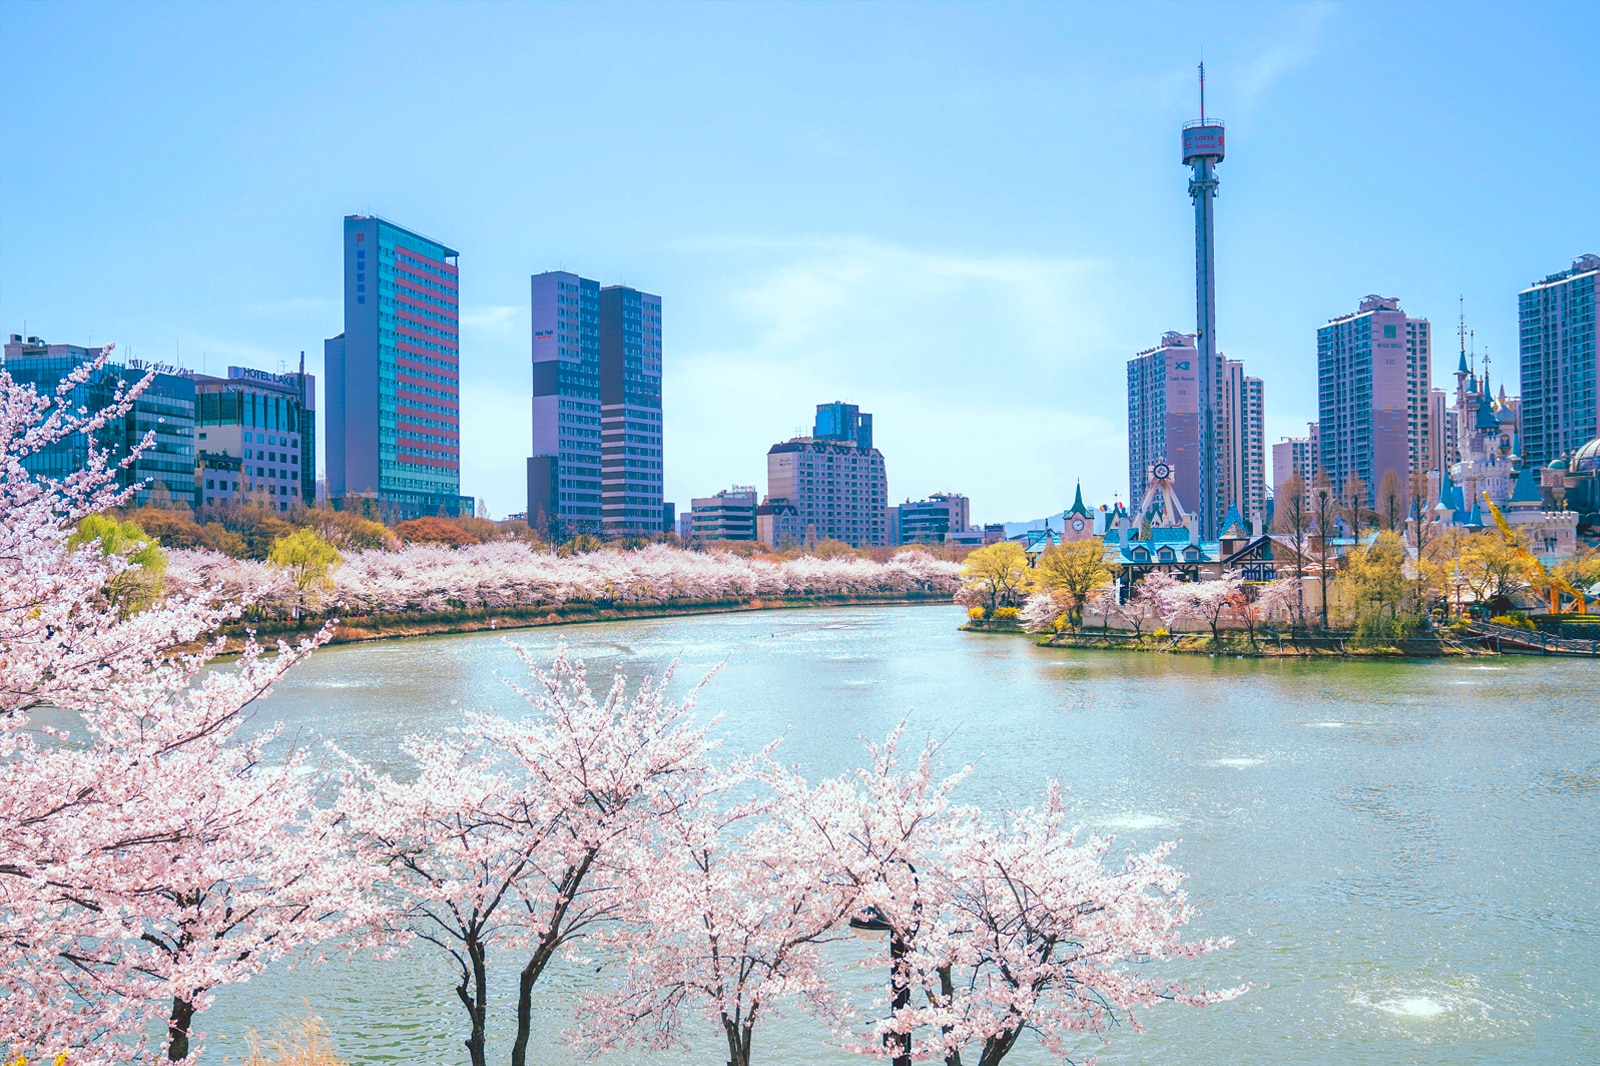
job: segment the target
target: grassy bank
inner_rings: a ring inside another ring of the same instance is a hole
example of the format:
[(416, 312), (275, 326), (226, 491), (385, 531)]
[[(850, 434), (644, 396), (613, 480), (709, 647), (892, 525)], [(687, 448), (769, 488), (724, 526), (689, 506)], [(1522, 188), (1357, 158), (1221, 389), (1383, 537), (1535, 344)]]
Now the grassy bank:
[[(331, 644), (410, 637), (655, 618), (769, 610), (826, 607), (950, 604), (947, 593), (920, 593), (912, 592), (881, 595), (833, 594), (704, 600), (645, 601), (607, 604), (584, 601), (565, 604), (494, 609), (382, 614), (342, 618), (334, 629)], [(268, 620), (225, 627), (230, 652), (242, 645), (247, 629), (255, 632), (258, 641), (266, 643), (282, 638), (290, 640), (316, 631), (322, 625), (322, 618), (293, 622)]]
[(1087, 632), (1054, 634), (1038, 641), (1040, 647), (1063, 647), (1081, 649), (1261, 658), (1428, 658), (1452, 656), (1470, 657), (1495, 654), (1479, 648), (1448, 639), (1432, 638), (1403, 639), (1388, 645), (1364, 645), (1355, 643), (1350, 635), (1335, 634), (1314, 636), (1258, 636), (1253, 644), (1245, 634), (1230, 632), (1215, 640), (1209, 634), (1185, 633), (1159, 638), (1112, 631), (1103, 633)]

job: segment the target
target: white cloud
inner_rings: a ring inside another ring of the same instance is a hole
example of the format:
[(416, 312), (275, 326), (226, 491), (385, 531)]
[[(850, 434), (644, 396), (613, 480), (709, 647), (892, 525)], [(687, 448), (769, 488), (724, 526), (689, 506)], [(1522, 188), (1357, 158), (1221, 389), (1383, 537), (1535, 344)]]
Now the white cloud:
[(977, 517), (990, 520), (1041, 515), (1062, 507), (1076, 477), (1093, 469), (1107, 489), (1123, 480), (1123, 413), (1086, 407), (1085, 395), (1120, 395), (1124, 364), (1098, 354), (1118, 347), (1105, 336), (1103, 265), (1088, 260), (917, 249), (847, 237), (788, 241), (739, 240), (696, 246), (739, 268), (700, 295), (700, 319), (680, 338), (668, 324), (665, 392), (668, 495), (680, 502), (738, 482), (765, 487), (765, 452), (771, 444), (809, 426), (816, 404), (842, 398), (872, 412), (895, 500), (943, 489), (972, 496)]
[(460, 323), (463, 329), (476, 330), (500, 336), (509, 336), (513, 334), (513, 328), (524, 309), (515, 305), (484, 305), (464, 308), (460, 311)]
[(1312, 3), (1293, 6), (1283, 10), (1272, 32), (1256, 48), (1238, 77), (1240, 118), (1246, 117), (1265, 93), (1287, 73), (1310, 64), (1323, 47), (1325, 26), (1334, 14), (1335, 6), (1329, 3)]

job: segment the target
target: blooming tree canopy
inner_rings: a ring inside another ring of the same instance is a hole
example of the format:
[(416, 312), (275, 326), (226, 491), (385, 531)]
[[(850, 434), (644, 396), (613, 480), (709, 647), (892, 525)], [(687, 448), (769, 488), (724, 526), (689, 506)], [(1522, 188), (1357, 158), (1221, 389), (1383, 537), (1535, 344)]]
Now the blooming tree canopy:
[[(349, 898), (339, 876), (337, 818), (313, 808), (301, 757), (271, 758), (272, 731), (242, 739), (248, 706), (322, 637), (265, 656), (251, 641), (234, 670), (202, 672), (222, 647), (217, 642), (179, 653), (168, 649), (200, 642), (238, 611), (203, 592), (169, 595), (136, 609), (117, 609), (113, 592), (138, 565), (143, 543), (73, 542), (79, 520), (127, 500), (93, 435), (126, 413), (142, 382), (97, 413), (71, 407), (70, 392), (102, 367), (109, 351), (67, 377), (53, 397), (16, 384), (0, 369), (0, 825), (0, 1029), (7, 1054), (68, 1055), (77, 1063), (140, 1058), (150, 1020), (168, 1014), (167, 1056), (179, 1060), (190, 1053), (191, 1022), (216, 986), (242, 979), (322, 933), (319, 921)], [(63, 479), (32, 476), (23, 461), (78, 433), (88, 436), (88, 462)]]
[(535, 985), (557, 953), (625, 915), (643, 882), (632, 876), (648, 828), (678, 814), (708, 766), (705, 730), (689, 721), (698, 688), (681, 701), (666, 700), (671, 671), (658, 680), (648, 678), (630, 695), (620, 674), (601, 699), (589, 689), (584, 665), (559, 651), (548, 670), (517, 647), (534, 683), (515, 688), (535, 712), (517, 721), (480, 713), (467, 716), (465, 730), (444, 738), (413, 738), (405, 745), (418, 774), (404, 783), (350, 759), (340, 808), (349, 812), (364, 852), (384, 873), (383, 887), (396, 925), (449, 954), (458, 978), (456, 993), (469, 1017), (467, 1048), (474, 1066), (486, 1063), (490, 951), (502, 948), (528, 952), (519, 973), (512, 1064), (526, 1062)]

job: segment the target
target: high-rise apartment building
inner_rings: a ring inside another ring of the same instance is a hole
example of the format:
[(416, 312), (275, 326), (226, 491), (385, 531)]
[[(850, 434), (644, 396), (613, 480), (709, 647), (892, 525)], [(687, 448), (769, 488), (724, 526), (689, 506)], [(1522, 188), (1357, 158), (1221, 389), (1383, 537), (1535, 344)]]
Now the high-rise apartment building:
[[(1142, 351), (1129, 361), (1127, 369), (1129, 500), (1139, 501), (1146, 491), (1150, 469), (1161, 460), (1171, 466), (1174, 490), (1185, 507), (1195, 507), (1201, 489), (1200, 466), (1202, 425), (1199, 415), (1198, 367), (1200, 358), (1194, 335), (1168, 331), (1156, 347)], [(1208, 483), (1216, 487), (1216, 513), (1224, 516), (1234, 506), (1252, 524), (1266, 513), (1264, 391), (1262, 380), (1245, 374), (1243, 363), (1216, 355), (1212, 378), (1217, 386), (1212, 422), (1216, 433), (1216, 467)]]
[(664, 528), (661, 383), (662, 371), (661, 298), (622, 286), (601, 288), (597, 282), (561, 270), (534, 275), (531, 281), (533, 394), (532, 408), (533, 444), (527, 472), (529, 522), (564, 536), (580, 533), (618, 535), (662, 532)]
[(1600, 404), (1596, 389), (1600, 386), (1600, 316), (1597, 312), (1597, 288), (1600, 284), (1600, 256), (1584, 255), (1574, 260), (1570, 269), (1549, 275), (1518, 294), (1522, 441), (1524, 463), (1545, 465), (1557, 459), (1564, 460), (1589, 441), (1600, 436)]
[(344, 218), (344, 333), (325, 342), (328, 492), (337, 506), (352, 496), (374, 500), (386, 518), (399, 519), (444, 513), (471, 513), (472, 500), (460, 495), (459, 310), (457, 251), (378, 217), (353, 215)]
[(197, 460), (194, 486), (197, 503), (226, 504), (248, 499), (258, 500), (285, 512), (295, 504), (313, 506), (316, 500), (315, 377), (304, 373), (302, 355), (300, 372), (280, 374), (230, 365), (225, 378), (193, 374), (196, 391), (196, 438)]
[(1225, 516), (1231, 506), (1259, 532), (1266, 510), (1266, 472), (1265, 465), (1264, 388), (1262, 379), (1245, 375), (1243, 362), (1224, 359), (1221, 380), (1222, 407), (1218, 421), (1221, 498), (1218, 511)]
[[(181, 368), (132, 360), (125, 365), (109, 362), (71, 390), (67, 398), (72, 407), (94, 412), (112, 404), (119, 386), (126, 388), (153, 372), (152, 379), (125, 415), (102, 428), (95, 439), (113, 468), (149, 435), (152, 440), (133, 463), (117, 471), (117, 482), (123, 486), (136, 485), (133, 501), (141, 505), (165, 493), (173, 502), (194, 505), (195, 436), (195, 383)], [(52, 394), (67, 376), (100, 358), (103, 349), (66, 344), (52, 344), (36, 336), (11, 335), (4, 347), (4, 367), (16, 383), (33, 385), (40, 394)], [(62, 478), (87, 467), (90, 443), (85, 435), (74, 433), (23, 459), (23, 467), (35, 476)]]
[(793, 527), (803, 529), (806, 540), (836, 539), (857, 547), (889, 544), (886, 471), (882, 453), (872, 445), (871, 416), (862, 414), (853, 404), (819, 404), (814, 434), (775, 445), (768, 452), (768, 494), (764, 506), (793, 509)]
[(1273, 475), (1274, 497), (1279, 494), (1283, 485), (1292, 476), (1298, 474), (1307, 487), (1311, 485), (1319, 464), (1319, 432), (1318, 423), (1310, 422), (1306, 436), (1298, 438), (1283, 438), (1273, 446)]
[(600, 385), (600, 288), (598, 283), (561, 270), (534, 275), (531, 280), (532, 342), (532, 456), (527, 463), (528, 521), (535, 529), (554, 529), (559, 536), (602, 531), (602, 431)]
[(1320, 466), (1337, 492), (1352, 474), (1363, 480), (1369, 505), (1374, 501), (1385, 472), (1394, 471), (1405, 486), (1410, 473), (1426, 469), (1431, 379), (1429, 320), (1407, 317), (1396, 298), (1370, 295), (1361, 300), (1356, 312), (1335, 318), (1317, 331), (1318, 355)]
[(1186, 507), (1193, 507), (1199, 491), (1198, 353), (1194, 335), (1167, 331), (1157, 346), (1140, 352), (1127, 364), (1128, 436), (1128, 480), (1130, 501), (1139, 501), (1145, 493), (1151, 467), (1163, 460), (1172, 468), (1175, 492)]
[(1425, 470), (1437, 474), (1460, 460), (1459, 449), (1457, 445), (1457, 413), (1449, 404), (1447, 391), (1433, 387), (1429, 391), (1429, 415)]
[(664, 523), (662, 403), (662, 322), (660, 297), (623, 286), (609, 286), (600, 291), (601, 485), (603, 529), (610, 536), (660, 533), (671, 527)]

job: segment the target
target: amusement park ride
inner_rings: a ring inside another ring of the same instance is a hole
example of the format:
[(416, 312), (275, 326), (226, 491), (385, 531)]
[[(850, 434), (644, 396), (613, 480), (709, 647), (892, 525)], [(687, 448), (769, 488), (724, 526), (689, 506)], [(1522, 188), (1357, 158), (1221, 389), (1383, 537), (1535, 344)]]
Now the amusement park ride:
[[(1584, 594), (1558, 575), (1551, 573), (1537, 557), (1523, 545), (1510, 528), (1498, 506), (1490, 498), (1486, 491), (1482, 496), (1507, 545), (1516, 550), (1528, 564), (1529, 573), (1540, 586), (1547, 599), (1549, 614), (1571, 613), (1581, 615), (1587, 614), (1588, 600)], [(1564, 598), (1571, 601), (1570, 610), (1565, 609)]]

